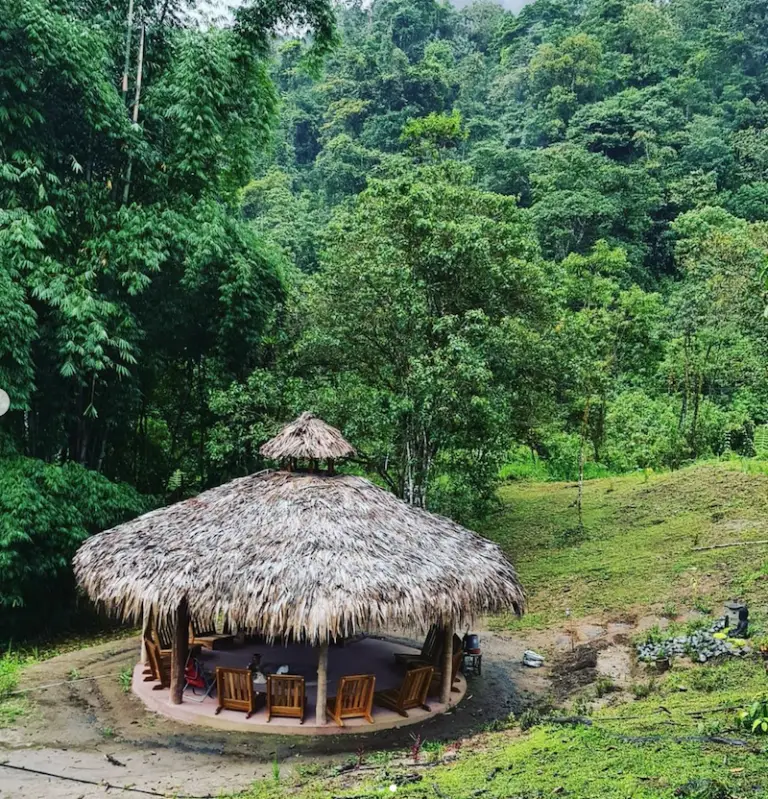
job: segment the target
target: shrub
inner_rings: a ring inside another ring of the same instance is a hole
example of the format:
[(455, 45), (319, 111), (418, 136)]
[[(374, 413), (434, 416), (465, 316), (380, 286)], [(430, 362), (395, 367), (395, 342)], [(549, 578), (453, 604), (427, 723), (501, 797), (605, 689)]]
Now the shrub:
[(39, 632), (40, 619), (49, 626), (61, 620), (73, 606), (74, 594), (71, 560), (79, 544), (92, 534), (135, 516), (148, 508), (149, 502), (130, 486), (110, 482), (103, 476), (73, 463), (51, 464), (31, 458), (11, 457), (0, 462), (0, 611), (0, 637), (12, 637), (18, 629), (26, 634)]
[(747, 708), (739, 713), (738, 718), (740, 725), (754, 734), (760, 735), (764, 735), (768, 734), (768, 700), (765, 696), (758, 699)]
[(595, 690), (595, 694), (597, 698), (601, 698), (604, 696), (617, 690), (617, 686), (611, 678), (603, 675), (597, 678), (594, 686)]

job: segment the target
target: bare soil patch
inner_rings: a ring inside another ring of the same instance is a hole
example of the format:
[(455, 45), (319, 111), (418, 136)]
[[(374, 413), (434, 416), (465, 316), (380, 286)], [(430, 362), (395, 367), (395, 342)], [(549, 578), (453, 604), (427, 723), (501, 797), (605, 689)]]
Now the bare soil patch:
[[(483, 632), (483, 675), (470, 677), (467, 698), (451, 712), (414, 727), (358, 736), (325, 736), (316, 739), (219, 731), (184, 725), (147, 711), (134, 694), (125, 692), (118, 681), (120, 672), (134, 666), (140, 645), (137, 638), (124, 639), (61, 655), (25, 670), (20, 688), (29, 689), (30, 711), (11, 727), (0, 729), (0, 760), (18, 766), (120, 785), (130, 785), (163, 792), (196, 795), (245, 789), (254, 780), (271, 775), (275, 757), (286, 774), (301, 764), (334, 762), (361, 751), (406, 748), (414, 733), (427, 740), (453, 740), (473, 734), (492, 721), (520, 712), (549, 690), (548, 669), (531, 670), (521, 665), (522, 655), (528, 645), (519, 637)], [(0, 797), (79, 797), (104, 796), (107, 789), (0, 768)], [(115, 765), (108, 756), (124, 765)]]

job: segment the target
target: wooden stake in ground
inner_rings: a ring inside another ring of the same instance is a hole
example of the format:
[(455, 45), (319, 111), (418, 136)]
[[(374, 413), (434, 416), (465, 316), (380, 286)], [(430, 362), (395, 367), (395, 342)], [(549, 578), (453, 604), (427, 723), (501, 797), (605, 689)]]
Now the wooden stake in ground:
[(454, 629), (453, 620), (445, 624), (443, 631), (442, 677), (440, 700), (443, 705), (449, 704), (452, 685), (453, 642)]
[(320, 646), (318, 659), (317, 680), (316, 722), (316, 726), (324, 726), (326, 722), (327, 692), (328, 645), (327, 640)]
[(184, 674), (188, 655), (189, 633), (189, 616), (187, 600), (183, 598), (180, 603), (177, 610), (171, 651), (170, 700), (172, 704), (181, 704), (184, 685)]

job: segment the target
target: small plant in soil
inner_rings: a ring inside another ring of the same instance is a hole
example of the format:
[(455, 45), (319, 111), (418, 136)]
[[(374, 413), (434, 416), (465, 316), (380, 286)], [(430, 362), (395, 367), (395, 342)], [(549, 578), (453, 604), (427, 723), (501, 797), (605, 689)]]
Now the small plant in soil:
[(393, 753), (388, 750), (381, 750), (371, 753), (368, 758), (368, 761), (371, 765), (384, 766), (388, 765), (393, 759)]
[(72, 681), (80, 679), (81, 675), (80, 671), (76, 668), (71, 668), (68, 673), (68, 680)]
[(275, 755), (272, 762), (272, 774), (273, 780), (275, 784), (279, 784), (281, 775), (280, 774), (280, 767), (277, 755)]
[(427, 754), (429, 763), (438, 763), (442, 758), (446, 748), (444, 743), (440, 741), (425, 741), (423, 747), (423, 751)]
[(741, 726), (756, 735), (764, 735), (768, 734), (768, 699), (764, 696), (755, 701), (747, 708), (739, 713), (738, 719)]
[(125, 667), (127, 668), (122, 669), (118, 677), (118, 681), (124, 693), (130, 692), (132, 683), (132, 671), (130, 667)]
[(489, 732), (498, 732), (510, 729), (515, 723), (516, 719), (514, 713), (510, 713), (506, 718), (502, 718), (494, 719), (486, 723), (483, 727), (484, 731)]
[(592, 708), (586, 695), (580, 695), (575, 700), (572, 707), (574, 715), (581, 716), (589, 716), (592, 712)]
[(709, 737), (721, 735), (725, 729), (722, 720), (713, 718), (711, 719), (700, 721), (697, 726), (697, 733), (700, 735)]
[(419, 762), (421, 751), (425, 742), (423, 740), (421, 735), (415, 735), (411, 734), (412, 743), (410, 747), (409, 754), (414, 764)]
[(662, 614), (665, 618), (674, 619), (678, 614), (678, 609), (675, 603), (670, 601), (665, 603), (663, 607)]
[(655, 681), (652, 679), (645, 682), (634, 683), (630, 686), (630, 690), (636, 700), (645, 699), (656, 690), (656, 686)]
[(732, 799), (732, 794), (728, 788), (718, 780), (706, 779), (694, 779), (677, 788), (675, 792), (675, 796), (684, 797), (687, 799)]
[(596, 698), (601, 698), (618, 690), (617, 686), (611, 678), (607, 676), (599, 676), (594, 685), (595, 691)]
[(518, 719), (520, 729), (524, 731), (532, 728), (540, 723), (542, 717), (540, 712), (535, 708), (528, 708), (521, 713)]
[(711, 614), (713, 609), (711, 602), (708, 601), (706, 597), (698, 596), (693, 600), (693, 605), (694, 609), (702, 613), (707, 614)]

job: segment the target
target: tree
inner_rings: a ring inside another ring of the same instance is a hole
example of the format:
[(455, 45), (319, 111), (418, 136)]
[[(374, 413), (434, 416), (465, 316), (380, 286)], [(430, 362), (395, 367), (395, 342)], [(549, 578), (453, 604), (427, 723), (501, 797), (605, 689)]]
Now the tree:
[[(434, 497), (459, 463), (465, 480), (477, 479), (474, 493), (487, 500), (495, 461), (517, 432), (520, 436), (536, 420), (536, 388), (543, 379), (538, 369), (532, 370), (542, 322), (548, 312), (546, 277), (525, 215), (510, 198), (471, 189), (466, 172), (448, 163), (441, 166), (412, 168), (403, 174), (371, 182), (350, 211), (339, 211), (332, 224), (320, 271), (308, 282), (296, 310), (298, 320), (306, 320), (296, 353), (303, 372), (314, 382), (317, 408), (332, 419), (345, 418), (345, 430), (361, 445), (370, 465), (393, 490), (413, 504), (435, 506)], [(475, 475), (466, 475), (471, 463)]]

